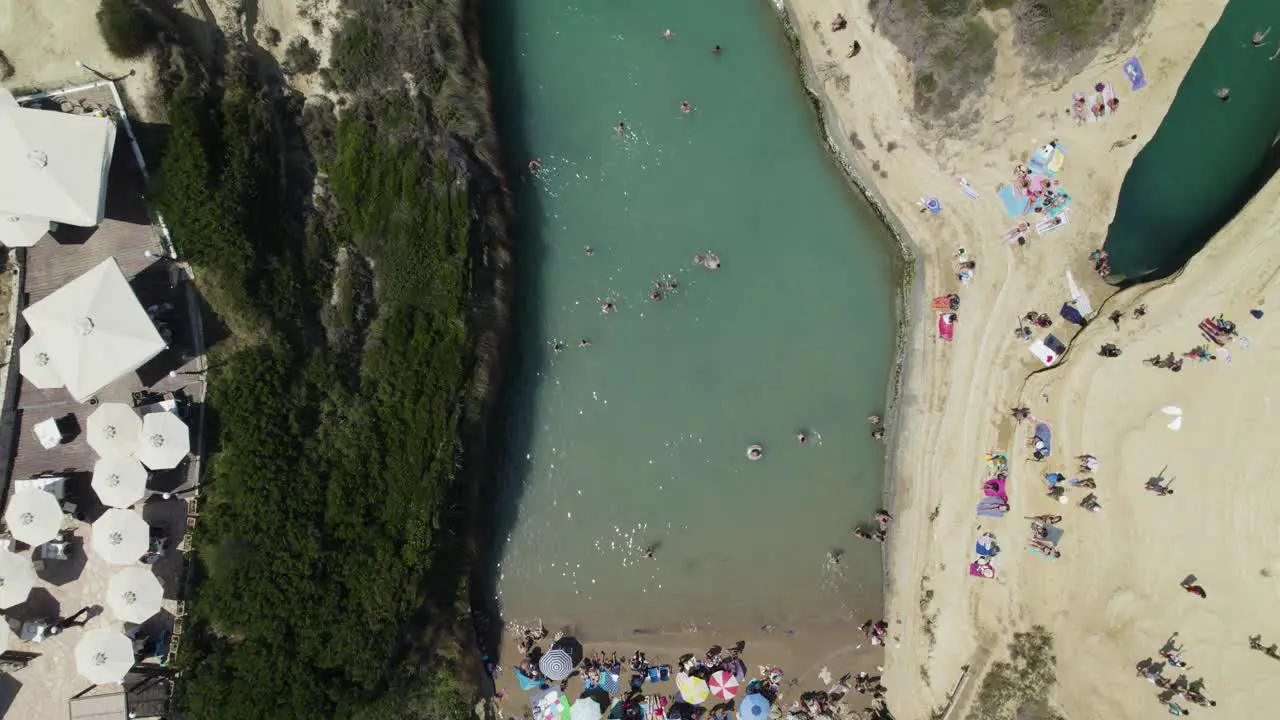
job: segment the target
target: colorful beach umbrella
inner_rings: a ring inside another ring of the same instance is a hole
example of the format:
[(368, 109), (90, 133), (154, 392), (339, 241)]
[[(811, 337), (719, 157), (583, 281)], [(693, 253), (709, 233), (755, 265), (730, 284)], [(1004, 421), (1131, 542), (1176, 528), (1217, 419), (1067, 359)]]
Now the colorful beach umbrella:
[(570, 720), (601, 720), (603, 714), (598, 702), (595, 699), (587, 697), (581, 697), (570, 707)]
[(706, 700), (710, 693), (707, 683), (700, 678), (682, 673), (678, 673), (676, 680), (676, 684), (682, 698), (687, 702), (693, 704), (699, 704)]
[(559, 682), (569, 677), (573, 669), (574, 664), (570, 655), (562, 650), (553, 649), (543, 654), (539, 662), (539, 668), (545, 677), (554, 682)]
[(709, 680), (708, 685), (710, 692), (720, 699), (727, 701), (734, 697), (739, 686), (739, 682), (731, 673), (721, 670), (712, 674)]
[(739, 717), (748, 720), (762, 720), (769, 717), (770, 709), (770, 703), (762, 694), (750, 694), (743, 698), (739, 705)]
[(39, 489), (25, 489), (14, 492), (3, 516), (13, 538), (18, 541), (33, 546), (40, 545), (55, 538), (61, 529), (63, 517), (62, 509), (56, 497), (49, 492)]
[(0, 609), (8, 608), (26, 601), (36, 579), (35, 571), (30, 559), (7, 550), (0, 548)]

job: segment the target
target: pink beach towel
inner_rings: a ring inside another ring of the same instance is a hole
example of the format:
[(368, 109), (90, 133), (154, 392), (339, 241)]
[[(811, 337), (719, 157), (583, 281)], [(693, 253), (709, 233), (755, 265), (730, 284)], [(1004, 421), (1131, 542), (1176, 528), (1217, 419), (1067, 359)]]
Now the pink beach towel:
[(955, 320), (955, 315), (951, 313), (940, 313), (938, 316), (938, 323), (937, 327), (939, 337), (944, 340), (949, 342), (953, 340)]

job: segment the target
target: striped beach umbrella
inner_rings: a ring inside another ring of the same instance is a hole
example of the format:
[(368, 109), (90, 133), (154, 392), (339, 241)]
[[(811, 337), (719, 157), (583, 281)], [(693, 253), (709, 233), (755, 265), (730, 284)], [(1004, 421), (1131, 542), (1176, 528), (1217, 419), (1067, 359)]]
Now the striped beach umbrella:
[(554, 649), (543, 654), (539, 662), (539, 668), (545, 677), (554, 682), (559, 682), (569, 677), (573, 669), (574, 664), (570, 655), (562, 650)]
[(682, 698), (687, 702), (693, 704), (699, 704), (706, 700), (710, 693), (707, 682), (697, 677), (688, 675), (684, 673), (677, 674), (676, 684)]
[(738, 681), (731, 673), (721, 670), (712, 674), (709, 680), (708, 685), (710, 692), (720, 699), (727, 701), (734, 697), (739, 686)]
[(757, 693), (748, 695), (740, 702), (739, 709), (739, 717), (746, 720), (759, 720), (769, 717), (770, 709), (770, 702), (762, 695)]

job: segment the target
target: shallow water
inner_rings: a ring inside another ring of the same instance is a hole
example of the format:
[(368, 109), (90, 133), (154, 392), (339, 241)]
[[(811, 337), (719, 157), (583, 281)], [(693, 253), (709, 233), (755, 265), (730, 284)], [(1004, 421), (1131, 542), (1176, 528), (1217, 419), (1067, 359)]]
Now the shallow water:
[[(509, 382), (500, 498), (500, 593), (504, 617), (575, 625), (581, 634), (614, 635), (634, 629), (674, 629), (696, 624), (793, 623), (872, 614), (881, 602), (880, 546), (849, 533), (880, 504), (885, 447), (870, 437), (867, 414), (881, 411), (893, 357), (895, 250), (887, 231), (828, 156), (776, 13), (767, 3), (654, 1), (635, 3), (495, 0), (487, 10), (489, 59), (518, 211), (517, 243), (522, 274), (516, 308), (518, 364)], [(693, 264), (695, 252), (715, 251), (724, 264), (715, 272)], [(678, 288), (652, 303), (651, 284), (672, 278)], [(750, 463), (744, 453), (752, 442), (764, 445), (765, 459)], [(616, 313), (601, 313), (603, 299), (616, 301)], [(654, 559), (641, 558), (642, 547), (657, 545)], [(532, 174), (523, 165), (532, 158), (543, 166)], [(845, 552), (838, 565), (827, 560), (832, 550)], [(795, 438), (801, 430), (813, 438), (802, 447)]]
[[(1256, 193), (1276, 169), (1275, 141), (1280, 128), (1280, 58), (1269, 60), (1280, 48), (1280, 5), (1273, 0), (1231, 0), (1194, 60), (1155, 136), (1136, 158), (1122, 185), (1115, 218), (1108, 230), (1106, 245), (1115, 277), (1130, 280), (1159, 277), (1177, 270)], [(1251, 35), (1272, 28), (1261, 47), (1252, 46)], [(1215, 95), (1216, 88), (1229, 87), (1230, 101), (1223, 103)]]

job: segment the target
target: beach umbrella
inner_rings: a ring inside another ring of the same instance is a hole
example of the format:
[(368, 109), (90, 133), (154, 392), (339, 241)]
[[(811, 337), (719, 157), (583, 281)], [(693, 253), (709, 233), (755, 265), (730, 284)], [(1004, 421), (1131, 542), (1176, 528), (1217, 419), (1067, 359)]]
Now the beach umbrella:
[(106, 511), (92, 526), (92, 549), (103, 559), (111, 564), (128, 565), (136, 562), (149, 550), (150, 528), (140, 514), (131, 510), (113, 508)]
[(10, 499), (4, 517), (13, 538), (28, 545), (37, 546), (55, 538), (61, 529), (63, 512), (56, 497), (47, 491), (36, 489), (26, 489), (15, 492)]
[(712, 674), (709, 680), (708, 685), (710, 692), (720, 699), (727, 701), (732, 699), (735, 695), (739, 686), (739, 682), (731, 673), (721, 670)]
[(135, 455), (145, 466), (153, 470), (158, 470), (175, 468), (186, 456), (190, 449), (190, 431), (186, 424), (174, 413), (162, 411), (147, 414), (143, 419), (138, 448)]
[(131, 458), (102, 458), (95, 463), (92, 477), (91, 486), (103, 504), (118, 508), (128, 508), (142, 498), (146, 491), (147, 471), (138, 460)]
[(571, 705), (567, 696), (559, 691), (551, 691), (540, 698), (535, 716), (539, 720), (571, 720)]
[(769, 717), (770, 709), (770, 702), (762, 695), (757, 693), (748, 695), (742, 699), (739, 705), (739, 718), (746, 720), (764, 719)]
[(102, 458), (129, 458), (138, 448), (140, 434), (142, 430), (142, 420), (132, 408), (124, 403), (113, 402), (101, 404), (87, 419), (86, 439), (90, 447)]
[(601, 720), (603, 714), (598, 702), (592, 698), (586, 697), (581, 697), (570, 707), (570, 720)]
[(678, 673), (676, 680), (676, 684), (682, 698), (687, 702), (693, 704), (699, 704), (706, 700), (709, 695), (709, 690), (707, 682), (697, 677), (688, 675), (685, 673)]
[(158, 579), (148, 567), (136, 566), (122, 569), (113, 576), (109, 582), (107, 594), (107, 604), (118, 619), (125, 622), (142, 623), (160, 611), (163, 597), (163, 589)]
[(6, 609), (26, 601), (36, 579), (34, 567), (29, 559), (5, 549), (0, 549), (0, 609)]
[(559, 682), (569, 677), (573, 669), (574, 665), (569, 654), (562, 650), (553, 649), (542, 655), (539, 661), (539, 668), (545, 677), (554, 682)]
[(86, 632), (75, 648), (75, 657), (78, 673), (95, 685), (119, 683), (134, 665), (135, 658), (132, 641), (117, 628), (101, 628)]
[(21, 346), (19, 353), (19, 366), (20, 374), (39, 389), (52, 389), (62, 386), (63, 382), (52, 364), (50, 357), (43, 349), (38, 340), (33, 337)]
[(84, 402), (106, 386), (131, 373), (165, 349), (165, 343), (114, 259), (109, 256), (100, 264), (22, 311), (22, 315), (71, 395), (77, 402)]

